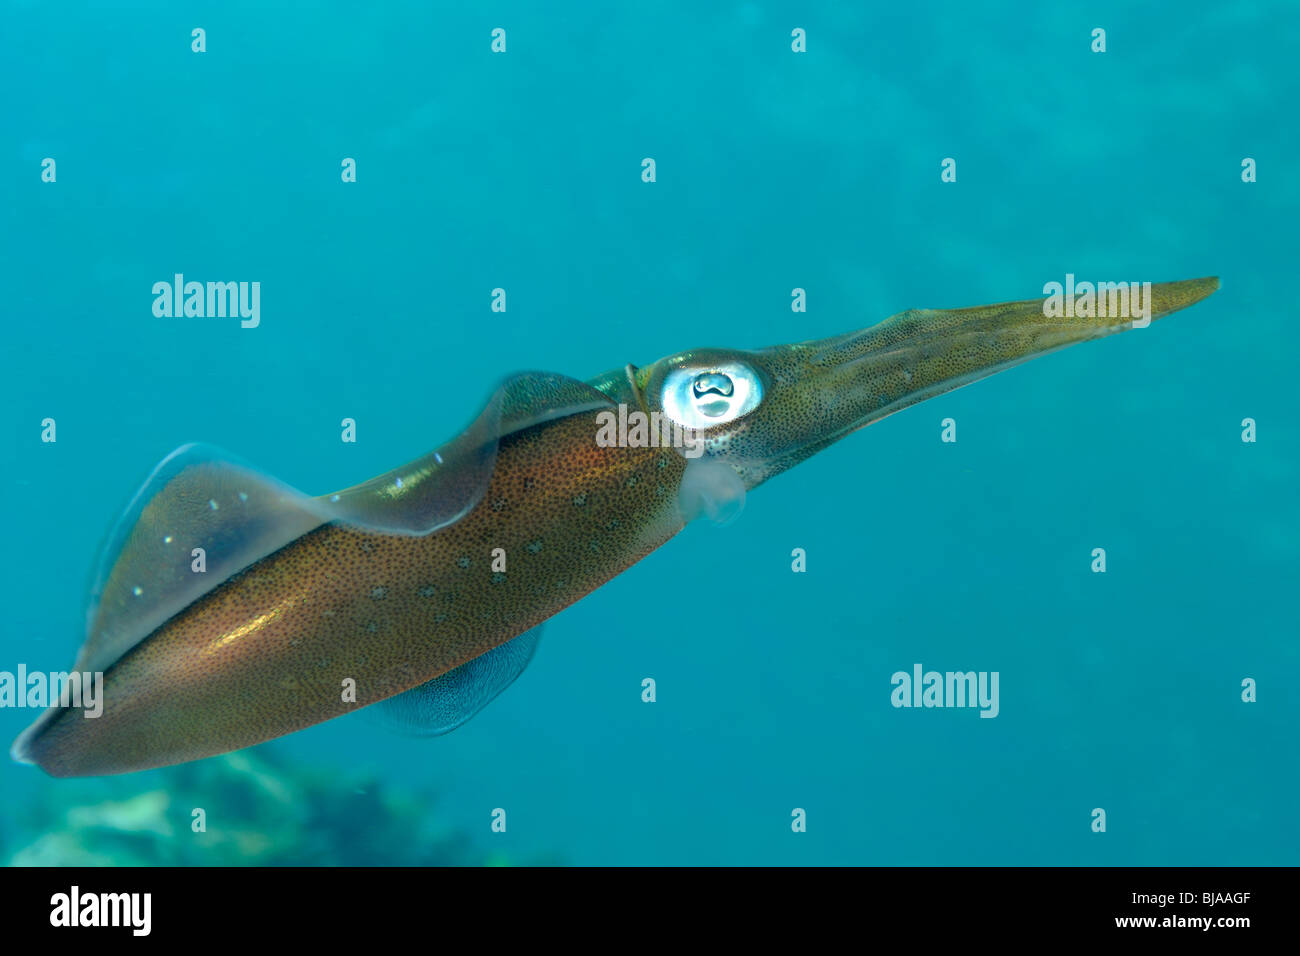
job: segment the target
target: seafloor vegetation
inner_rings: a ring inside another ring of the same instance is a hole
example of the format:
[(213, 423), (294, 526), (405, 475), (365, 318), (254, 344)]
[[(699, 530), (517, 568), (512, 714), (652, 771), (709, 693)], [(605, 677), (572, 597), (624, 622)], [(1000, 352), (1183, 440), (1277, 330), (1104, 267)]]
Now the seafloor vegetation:
[[(264, 747), (159, 771), (158, 786), (141, 792), (138, 777), (43, 781), (34, 801), (10, 809), (10, 831), (0, 858), (9, 866), (254, 865), (509, 865), (512, 861), (456, 830), (439, 827), (433, 795), (399, 790), (367, 777), (349, 778), (285, 761)], [(204, 830), (195, 831), (196, 810), (202, 810)]]

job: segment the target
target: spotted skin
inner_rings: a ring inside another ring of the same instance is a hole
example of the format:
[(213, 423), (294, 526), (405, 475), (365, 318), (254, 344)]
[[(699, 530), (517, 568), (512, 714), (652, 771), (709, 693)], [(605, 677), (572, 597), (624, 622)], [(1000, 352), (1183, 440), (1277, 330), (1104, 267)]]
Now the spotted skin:
[[(246, 569), (189, 606), (125, 654), (106, 672), (104, 716), (86, 721), (79, 711), (49, 711), (15, 744), (15, 753), (56, 775), (116, 773), (181, 762), (233, 750), (306, 727), (424, 683), (530, 629), (616, 575), (671, 538), (684, 525), (677, 494), (691, 466), (676, 450), (597, 447), (595, 413), (583, 412), (528, 426), (503, 438), (487, 492), (465, 518), (426, 537), (388, 536), (334, 524), (315, 529)], [(704, 431), (706, 467), (727, 466), (731, 482), (750, 489), (843, 437), (896, 411), (1049, 352), (1132, 328), (1127, 318), (1049, 318), (1039, 299), (962, 309), (906, 311), (858, 333), (753, 351), (701, 349), (670, 356), (642, 370), (629, 365), (587, 383), (614, 402), (662, 414), (661, 388), (667, 376), (685, 371), (714, 377), (718, 366), (740, 363), (764, 392), (755, 409)], [(1218, 288), (1217, 278), (1152, 285), (1152, 320), (1203, 300)], [(357, 705), (342, 702), (343, 682), (351, 677), (357, 684)], [(490, 567), (494, 547), (506, 550), (506, 572)]]
[[(866, 329), (836, 337), (757, 350), (701, 349), (668, 357), (638, 372), (639, 384), (652, 410), (663, 410), (655, 402), (667, 373), (686, 364), (703, 368), (740, 358), (756, 369), (765, 384), (765, 397), (756, 411), (713, 433), (710, 453), (728, 461), (751, 489), (849, 434), (915, 404), (1059, 349), (1131, 330), (1132, 320), (1102, 317), (1054, 318), (1045, 317), (1042, 298), (946, 310), (907, 310)], [(1151, 317), (1154, 321), (1203, 300), (1219, 288), (1217, 277), (1151, 284)], [(1134, 334), (1150, 334), (1149, 327)]]
[[(676, 451), (597, 447), (595, 415), (585, 414), (527, 429), (503, 440), (490, 486), (479, 504), (459, 523), (423, 538), (368, 533), (333, 524), (313, 531), (231, 579), (140, 643), (106, 673), (104, 715), (86, 720), (78, 710), (64, 711), (35, 742), (31, 758), (57, 776), (126, 772), (206, 757), (290, 733), (419, 685), (541, 623), (663, 544), (683, 526), (674, 500), (685, 462)], [(505, 549), (506, 572), (492, 572), (492, 550)], [(356, 680), (357, 703), (343, 703), (344, 680)]]

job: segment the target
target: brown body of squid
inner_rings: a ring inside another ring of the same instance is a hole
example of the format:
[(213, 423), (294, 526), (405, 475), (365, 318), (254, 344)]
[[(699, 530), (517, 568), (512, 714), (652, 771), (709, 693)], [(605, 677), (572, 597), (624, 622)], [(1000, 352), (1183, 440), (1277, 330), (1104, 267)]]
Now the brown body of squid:
[[(966, 309), (904, 312), (863, 331), (833, 338), (751, 351), (704, 349), (681, 353), (642, 369), (630, 366), (585, 383), (555, 375), (525, 374), (506, 381), (465, 434), (424, 458), (345, 492), (313, 499), (195, 445), (181, 449), (158, 467), (123, 518), (100, 574), (76, 671), (104, 672), (102, 714), (93, 718), (71, 698), (45, 712), (14, 744), (13, 755), (60, 776), (121, 773), (197, 759), (255, 744), (373, 704), (393, 722), (434, 735), (460, 725), (517, 677), (533, 653), (539, 624), (664, 544), (695, 515), (734, 511), (744, 492), (846, 435), (893, 412), (1050, 351), (1134, 327), (1130, 318), (1047, 317), (1043, 299)], [(1218, 289), (1216, 278), (1153, 285), (1146, 306), (1154, 319), (1195, 303)]]

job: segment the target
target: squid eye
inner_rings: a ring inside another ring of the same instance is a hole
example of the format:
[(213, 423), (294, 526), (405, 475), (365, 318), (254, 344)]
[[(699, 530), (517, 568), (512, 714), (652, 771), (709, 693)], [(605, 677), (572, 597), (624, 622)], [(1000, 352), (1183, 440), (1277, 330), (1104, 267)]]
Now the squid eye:
[(734, 383), (730, 377), (720, 372), (704, 372), (696, 376), (692, 386), (692, 391), (697, 399), (711, 391), (724, 396), (731, 396), (734, 391)]
[(661, 397), (664, 411), (670, 419), (690, 428), (708, 428), (736, 419), (757, 407), (762, 397), (762, 384), (752, 368), (738, 362), (709, 367), (682, 367), (669, 372), (665, 378)]

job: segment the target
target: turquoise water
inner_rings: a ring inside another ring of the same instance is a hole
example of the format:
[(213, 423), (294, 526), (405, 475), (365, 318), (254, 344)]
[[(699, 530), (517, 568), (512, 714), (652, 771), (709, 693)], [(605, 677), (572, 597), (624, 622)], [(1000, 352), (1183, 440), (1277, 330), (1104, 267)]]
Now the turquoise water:
[[(136, 4), (110, 13), (6, 2), (0, 52), (8, 95), (0, 120), (6, 322), (2, 428), (9, 502), (0, 669), (69, 667), (83, 627), (82, 604), (102, 536), (155, 462), (187, 440), (215, 443), (312, 493), (353, 484), (422, 454), (461, 429), (503, 375), (536, 367), (582, 377), (700, 345), (751, 347), (839, 334), (903, 310), (1033, 298), (1049, 280), (1223, 278), (1220, 293), (1144, 331), (1070, 349), (887, 418), (758, 489), (732, 527), (697, 526), (552, 621), (529, 672), (465, 728), (433, 741), (386, 736), (355, 717), (332, 721), (266, 746), (276, 758), (342, 780), (363, 772), (379, 786), (435, 794), (427, 812), (490, 854), (576, 863), (1294, 864), (1300, 861), (1295, 813), (1297, 486), (1295, 247), (1298, 6), (1259, 4), (661, 4), (648, 8), (325, 4), (272, 13), (259, 4)], [(22, 807), (96, 805), (174, 786), (166, 770), (69, 785), (8, 762), (0, 768), (6, 853), (35, 839)], [(1000, 673), (1000, 713), (892, 708), (890, 676), (914, 666)], [(152, 285), (174, 276), (261, 282), (260, 323), (154, 317)], [(329, 817), (341, 861), (367, 860), (374, 814)], [(32, 714), (0, 709), (0, 733), (12, 739)], [(339, 441), (341, 419), (356, 419), (358, 442)], [(940, 420), (952, 417), (960, 440), (940, 443)], [(1107, 52), (1090, 52), (1092, 28), (1107, 29)], [(792, 28), (807, 30), (807, 53), (790, 51)], [(490, 52), (492, 28), (507, 30), (506, 53)], [(807, 289), (807, 313), (790, 311), (793, 288)], [(1242, 182), (1242, 158), (1257, 160), (1258, 183)], [(807, 573), (791, 573), (793, 548), (807, 550)], [(191, 52), (191, 28), (206, 29), (206, 53)], [(357, 182), (340, 181), (343, 157), (357, 160)], [(957, 159), (957, 182), (939, 181), (945, 157)], [(57, 443), (41, 442), (42, 419), (57, 420)], [(657, 680), (657, 702), (641, 702), (642, 678)], [(807, 833), (791, 832), (792, 809), (807, 811)], [(1096, 547), (1107, 549), (1106, 574), (1089, 570)], [(507, 833), (489, 829), (496, 807), (508, 811)], [(507, 289), (507, 312), (490, 311), (495, 287)], [(642, 182), (642, 158), (656, 159), (657, 182)], [(44, 158), (56, 159), (57, 182), (40, 181)], [(1243, 679), (1257, 681), (1258, 702), (1241, 701)], [(1258, 441), (1240, 441), (1246, 417), (1257, 420)]]

